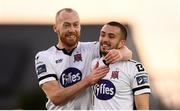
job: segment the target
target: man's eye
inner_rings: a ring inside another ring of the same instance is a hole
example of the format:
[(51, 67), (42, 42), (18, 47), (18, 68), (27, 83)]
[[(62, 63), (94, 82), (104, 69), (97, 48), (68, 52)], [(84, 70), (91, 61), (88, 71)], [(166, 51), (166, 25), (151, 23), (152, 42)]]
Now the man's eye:
[(105, 37), (105, 34), (103, 33), (100, 34), (101, 37)]
[(70, 25), (66, 24), (65, 23), (64, 27), (68, 27)]
[(78, 27), (80, 25), (78, 24), (74, 24), (74, 27)]
[(66, 23), (62, 25), (65, 27), (69, 27), (71, 25), (67, 23)]
[(109, 38), (115, 38), (115, 35), (111, 34), (110, 33)]

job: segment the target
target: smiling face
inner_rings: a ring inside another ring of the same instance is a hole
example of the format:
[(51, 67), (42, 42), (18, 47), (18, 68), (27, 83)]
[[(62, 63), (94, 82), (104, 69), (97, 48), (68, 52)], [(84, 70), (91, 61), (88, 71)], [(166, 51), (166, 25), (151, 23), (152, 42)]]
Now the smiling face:
[(100, 48), (101, 54), (105, 55), (107, 54), (107, 50), (114, 49), (116, 49), (123, 46), (124, 45), (124, 41), (121, 36), (122, 35), (121, 33), (121, 29), (119, 27), (115, 26), (112, 26), (107, 24), (103, 26), (100, 32), (99, 40), (100, 44)]
[(54, 26), (54, 30), (58, 35), (59, 41), (61, 45), (62, 48), (72, 49), (72, 48), (76, 47), (77, 44), (79, 40), (80, 36), (80, 20), (78, 14), (74, 11), (73, 10), (69, 12), (69, 11), (64, 10), (60, 12), (56, 17), (56, 24)]

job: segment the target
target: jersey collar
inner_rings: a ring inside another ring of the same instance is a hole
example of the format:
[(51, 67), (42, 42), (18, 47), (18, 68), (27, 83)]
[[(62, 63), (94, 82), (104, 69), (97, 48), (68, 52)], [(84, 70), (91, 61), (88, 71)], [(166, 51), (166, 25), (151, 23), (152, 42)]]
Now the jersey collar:
[(74, 50), (76, 47), (77, 49), (77, 47), (79, 43), (79, 41), (77, 45), (77, 46), (74, 48), (69, 52), (64, 48), (62, 48), (62, 49), (57, 47), (57, 45), (55, 45), (55, 46), (57, 50), (61, 50), (64, 54), (71, 56)]

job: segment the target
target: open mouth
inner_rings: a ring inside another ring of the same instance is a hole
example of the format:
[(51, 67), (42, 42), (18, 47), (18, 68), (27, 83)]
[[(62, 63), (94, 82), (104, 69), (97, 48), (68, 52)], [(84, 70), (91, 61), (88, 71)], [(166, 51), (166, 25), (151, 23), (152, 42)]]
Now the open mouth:
[(76, 35), (72, 34), (74, 35), (66, 35), (66, 38), (72, 39), (76, 38)]
[(109, 49), (110, 47), (110, 45), (106, 44), (102, 44), (101, 47), (105, 49)]

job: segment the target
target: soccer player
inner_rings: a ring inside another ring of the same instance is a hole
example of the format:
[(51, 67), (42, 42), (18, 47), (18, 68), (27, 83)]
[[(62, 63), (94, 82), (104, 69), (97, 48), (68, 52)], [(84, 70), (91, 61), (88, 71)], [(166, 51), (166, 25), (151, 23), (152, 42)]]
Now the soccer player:
[[(112, 64), (108, 64), (101, 58), (95, 58), (97, 59), (93, 60), (92, 64), (94, 67), (94, 64), (98, 62), (100, 67), (105, 65), (109, 67), (110, 69), (107, 75), (104, 77), (93, 86), (94, 96), (94, 109), (97, 110), (133, 110), (133, 105), (135, 101), (135, 107), (139, 110), (145, 110), (149, 109), (149, 99), (150, 87), (149, 82), (148, 75), (144, 68), (142, 64), (136, 61), (132, 60), (124, 61), (120, 61)], [(126, 38), (127, 38), (127, 32), (125, 27), (121, 24), (113, 21), (108, 23), (103, 26), (100, 32), (99, 43), (100, 41), (100, 51), (103, 57), (107, 54), (107, 50), (113, 49), (119, 47), (117, 46), (124, 47)]]
[[(57, 12), (56, 17), (54, 28), (54, 32), (56, 32), (58, 36), (58, 44), (47, 49), (48, 50), (38, 52), (35, 58), (36, 72), (39, 80), (39, 84), (45, 93), (49, 101), (46, 104), (46, 108), (50, 110), (64, 110), (62, 109), (69, 110), (82, 110), (92, 109), (92, 90), (90, 86), (96, 83), (100, 79), (106, 75), (109, 70), (107, 66), (98, 67), (98, 63), (92, 72), (90, 73), (92, 60), (100, 55), (99, 52), (99, 42), (79, 42), (80, 34), (80, 20), (77, 12), (70, 8), (66, 8)], [(127, 59), (131, 58), (131, 52), (126, 46), (118, 50), (114, 49), (107, 52), (109, 52), (104, 59), (109, 63), (113, 63), (120, 60)]]

